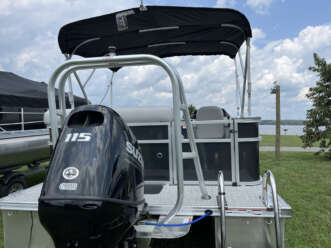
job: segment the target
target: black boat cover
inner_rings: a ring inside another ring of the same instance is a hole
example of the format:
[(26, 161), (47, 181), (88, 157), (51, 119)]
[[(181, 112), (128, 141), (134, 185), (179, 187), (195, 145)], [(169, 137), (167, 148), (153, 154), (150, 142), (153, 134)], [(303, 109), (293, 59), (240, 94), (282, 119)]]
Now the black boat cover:
[(131, 9), (75, 22), (66, 25), (61, 28), (58, 39), (61, 51), (65, 54), (74, 54), (86, 57), (94, 57), (103, 56), (109, 53), (109, 47), (112, 46), (116, 47), (116, 55), (139, 54), (152, 54), (161, 57), (165, 57), (185, 55), (227, 55), (234, 58), (240, 47), (247, 38), (252, 36), (250, 24), (244, 15), (237, 11), (232, 9), (181, 7), (147, 6), (145, 11), (138, 8)]
[[(47, 84), (43, 82), (38, 82), (27, 79), (19, 76), (13, 73), (8, 72), (0, 71), (0, 106), (22, 107), (41, 108), (48, 108)], [(77, 106), (86, 104), (85, 99), (75, 96), (75, 103)], [(66, 96), (66, 104), (69, 108), (69, 103), (68, 96)]]

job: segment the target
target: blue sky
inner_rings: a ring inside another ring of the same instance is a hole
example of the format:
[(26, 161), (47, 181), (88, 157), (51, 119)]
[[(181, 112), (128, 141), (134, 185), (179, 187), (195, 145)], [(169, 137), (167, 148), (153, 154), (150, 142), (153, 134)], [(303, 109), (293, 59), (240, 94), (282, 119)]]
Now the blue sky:
[[(236, 9), (245, 14), (251, 23), (253, 31), (252, 56), (252, 68), (253, 98), (252, 105), (253, 115), (260, 116), (265, 119), (274, 119), (275, 112), (274, 105), (274, 97), (269, 92), (273, 81), (277, 80), (281, 84), (282, 110), (282, 119), (305, 119), (306, 110), (310, 108), (310, 104), (305, 97), (306, 91), (316, 82), (316, 75), (308, 70), (309, 66), (313, 64), (313, 51), (331, 62), (331, 1), (323, 0), (308, 1), (290, 0), (228, 0), (206, 1), (197, 0), (189, 1), (167, 1), (145, 0), (146, 5), (169, 5), (219, 7), (227, 7)], [(10, 71), (30, 79), (47, 82), (53, 70), (64, 61), (57, 44), (57, 36), (59, 28), (68, 22), (138, 6), (140, 0), (118, 0), (114, 1), (94, 0), (0, 0), (0, 70)], [(234, 98), (235, 92), (233, 70), (233, 61), (225, 57), (205, 57), (185, 57), (168, 59), (169, 62), (175, 64), (183, 79), (188, 101), (199, 107), (205, 105), (217, 105), (226, 108), (232, 115), (236, 115)], [(155, 67), (145, 67), (120, 70), (115, 76), (114, 89), (114, 103), (121, 106), (140, 105), (169, 105), (171, 101), (170, 83), (165, 74)], [(105, 70), (96, 73), (94, 78), (88, 86), (89, 98), (97, 104), (105, 92), (110, 75)], [(82, 73), (82, 78), (87, 77), (87, 73)], [(108, 96), (105, 103), (109, 102)]]

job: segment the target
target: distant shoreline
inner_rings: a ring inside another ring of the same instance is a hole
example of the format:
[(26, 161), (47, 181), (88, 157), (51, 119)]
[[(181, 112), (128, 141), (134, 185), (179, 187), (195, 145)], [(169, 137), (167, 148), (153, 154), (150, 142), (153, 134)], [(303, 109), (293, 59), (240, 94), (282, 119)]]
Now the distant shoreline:
[[(293, 125), (297, 126), (300, 125), (304, 125), (304, 120), (281, 120), (281, 125)], [(263, 120), (259, 123), (262, 125), (275, 125), (276, 123), (276, 121), (274, 120)]]

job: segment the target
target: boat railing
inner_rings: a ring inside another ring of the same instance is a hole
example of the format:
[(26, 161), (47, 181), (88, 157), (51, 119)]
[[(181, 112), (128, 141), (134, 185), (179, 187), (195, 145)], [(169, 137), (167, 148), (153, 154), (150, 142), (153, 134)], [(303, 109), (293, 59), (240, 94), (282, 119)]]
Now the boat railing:
[[(273, 209), (274, 213), (275, 226), (276, 240), (276, 246), (277, 248), (281, 248), (282, 247), (282, 243), (280, 225), (280, 220), (279, 205), (277, 191), (276, 186), (276, 182), (275, 178), (273, 174), (270, 170), (267, 170), (264, 175), (263, 177), (262, 190), (262, 200), (267, 208), (269, 209)], [(269, 194), (268, 189), (269, 187), (267, 183), (267, 182), (269, 178), (272, 195), (272, 204), (270, 203), (269, 198)]]
[[(175, 159), (177, 183), (177, 199), (175, 204), (163, 221), (167, 223), (176, 215), (181, 208), (183, 203), (184, 195), (183, 159), (194, 159), (197, 176), (199, 180), (200, 188), (203, 199), (209, 199), (205, 184), (194, 138), (193, 129), (189, 119), (189, 114), (188, 107), (183, 90), (182, 83), (178, 74), (175, 69), (170, 66), (167, 62), (160, 58), (152, 55), (142, 55), (132, 55), (112, 56), (75, 60), (69, 60), (57, 68), (53, 73), (49, 81), (48, 88), (48, 96), (50, 116), (51, 132), (51, 145), (54, 146), (59, 135), (59, 126), (57, 122), (57, 114), (55, 96), (55, 85), (58, 80), (59, 84), (59, 104), (61, 111), (61, 125), (63, 125), (65, 116), (65, 85), (72, 73), (82, 70), (108, 68), (115, 68), (127, 66), (148, 65), (155, 65), (159, 66), (165, 70), (169, 77), (172, 85), (173, 99), (174, 140), (173, 149), (176, 153)], [(180, 113), (183, 112), (184, 119), (188, 128), (188, 132), (190, 140), (190, 144), (192, 152), (186, 153), (182, 151), (181, 120)]]
[[(4, 132), (8, 131), (6, 128), (14, 126), (20, 125), (20, 130), (23, 131), (25, 130), (25, 125), (30, 124), (37, 124), (44, 123), (43, 118), (44, 112), (32, 112), (24, 111), (24, 108), (21, 108), (20, 111), (14, 112), (10, 111), (6, 111), (0, 112), (0, 116), (1, 114), (12, 115), (18, 115), (20, 121), (4, 123), (0, 123), (0, 132)], [(25, 115), (39, 115), (41, 116), (41, 120), (39, 121), (24, 121), (26, 120)]]
[(217, 247), (222, 248), (226, 248), (226, 239), (225, 220), (225, 197), (224, 180), (224, 176), (222, 171), (219, 171), (218, 178), (218, 196), (217, 196), (219, 207), (220, 205), (220, 215), (219, 219), (217, 219), (216, 227), (218, 230), (217, 235), (217, 239), (218, 243)]

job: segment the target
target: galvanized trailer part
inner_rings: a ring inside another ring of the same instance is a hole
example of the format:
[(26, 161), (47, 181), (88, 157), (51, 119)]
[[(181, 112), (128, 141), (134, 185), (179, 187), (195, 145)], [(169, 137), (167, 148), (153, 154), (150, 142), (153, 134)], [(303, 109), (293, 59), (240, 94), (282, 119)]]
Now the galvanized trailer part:
[(4, 169), (9, 169), (7, 168), (28, 164), (37, 161), (48, 159), (50, 155), (49, 144), (49, 131), (46, 129), (38, 129), (36, 130), (14, 131), (4, 132), (0, 132), (0, 172)]

